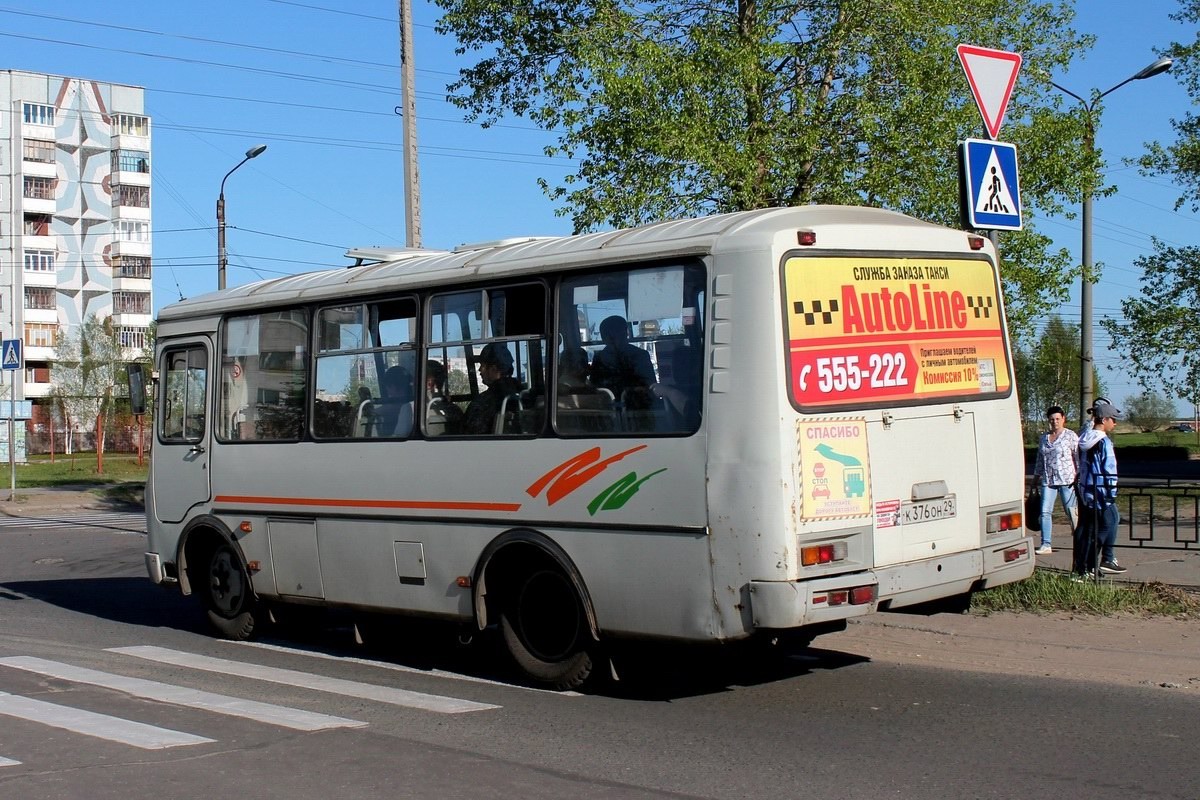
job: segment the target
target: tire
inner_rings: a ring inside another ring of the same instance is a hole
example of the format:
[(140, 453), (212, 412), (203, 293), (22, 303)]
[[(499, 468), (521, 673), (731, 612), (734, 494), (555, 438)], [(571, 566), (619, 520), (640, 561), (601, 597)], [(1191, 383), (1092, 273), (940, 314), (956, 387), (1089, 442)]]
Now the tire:
[(209, 561), (205, 574), (203, 597), (209, 621), (224, 638), (240, 641), (250, 639), (256, 629), (258, 604), (253, 594), (248, 574), (237, 552), (228, 543), (221, 543), (214, 551)]
[(505, 646), (519, 670), (531, 681), (558, 690), (570, 690), (582, 686), (592, 674), (594, 662), (591, 650), (593, 642), (581, 602), (570, 580), (557, 568), (541, 568), (524, 576), (504, 604), (500, 614), (499, 624)]

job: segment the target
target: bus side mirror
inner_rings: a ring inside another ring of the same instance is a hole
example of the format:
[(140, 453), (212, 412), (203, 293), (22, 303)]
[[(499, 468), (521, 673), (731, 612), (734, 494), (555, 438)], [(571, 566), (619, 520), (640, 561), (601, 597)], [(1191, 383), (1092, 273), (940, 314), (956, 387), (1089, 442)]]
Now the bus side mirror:
[(131, 411), (134, 416), (144, 415), (146, 411), (146, 397), (145, 368), (143, 364), (130, 362), (127, 366), (127, 373)]

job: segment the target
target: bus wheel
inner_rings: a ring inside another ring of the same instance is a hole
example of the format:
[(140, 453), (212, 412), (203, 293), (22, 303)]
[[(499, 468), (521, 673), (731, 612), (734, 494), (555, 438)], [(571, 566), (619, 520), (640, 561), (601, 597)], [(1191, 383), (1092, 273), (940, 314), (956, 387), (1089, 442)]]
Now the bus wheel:
[(206, 584), (203, 595), (210, 621), (222, 636), (234, 640), (245, 640), (251, 638), (256, 622), (255, 613), (257, 605), (252, 592), (248, 575), (238, 555), (231, 546), (222, 542), (213, 552), (206, 574)]
[(561, 691), (577, 688), (586, 682), (593, 670), (593, 658), (589, 648), (592, 642), (581, 601), (568, 578), (558, 569), (544, 568), (525, 575), (502, 607), (499, 622), (504, 642), (518, 668), (533, 681)]

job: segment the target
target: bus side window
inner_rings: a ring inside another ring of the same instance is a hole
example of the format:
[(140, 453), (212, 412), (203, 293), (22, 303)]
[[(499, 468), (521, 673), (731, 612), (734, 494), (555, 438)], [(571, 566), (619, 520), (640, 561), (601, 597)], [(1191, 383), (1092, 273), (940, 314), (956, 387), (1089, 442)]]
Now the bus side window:
[(163, 387), (162, 421), (160, 427), (160, 437), (166, 441), (195, 441), (203, 437), (206, 420), (205, 410), (207, 379), (207, 353), (203, 346), (193, 346), (183, 349), (168, 351), (164, 358), (166, 366)]

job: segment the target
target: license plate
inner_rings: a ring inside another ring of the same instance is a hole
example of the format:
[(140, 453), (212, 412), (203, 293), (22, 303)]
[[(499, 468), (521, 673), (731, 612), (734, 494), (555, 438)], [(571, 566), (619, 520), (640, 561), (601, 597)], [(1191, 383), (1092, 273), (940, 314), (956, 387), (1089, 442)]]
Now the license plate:
[(956, 495), (949, 495), (940, 498), (918, 501), (904, 501), (901, 506), (901, 525), (911, 525), (956, 517)]

